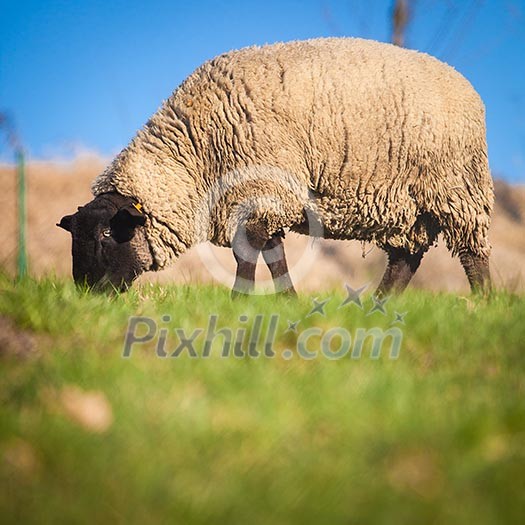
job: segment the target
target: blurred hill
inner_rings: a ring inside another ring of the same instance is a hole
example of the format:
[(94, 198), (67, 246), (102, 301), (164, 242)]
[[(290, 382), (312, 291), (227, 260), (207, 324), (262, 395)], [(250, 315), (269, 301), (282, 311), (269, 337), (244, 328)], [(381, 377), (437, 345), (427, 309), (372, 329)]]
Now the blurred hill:
[[(30, 271), (31, 275), (55, 274), (61, 276), (71, 275), (70, 236), (54, 225), (63, 215), (74, 212), (77, 207), (91, 200), (90, 185), (93, 178), (104, 169), (105, 161), (97, 157), (83, 156), (71, 162), (32, 162), (27, 168), (28, 204), (28, 246)], [(356, 285), (371, 282), (373, 286), (378, 283), (384, 270), (386, 258), (382, 251), (368, 244), (363, 247), (358, 241), (339, 241), (315, 240), (288, 233), (285, 242), (290, 268), (298, 261), (312, 263), (302, 280), (295, 279), (298, 290), (309, 290), (341, 285), (346, 282)], [(525, 187), (511, 186), (503, 181), (496, 181), (496, 204), (490, 236), (493, 250), (491, 271), (496, 285), (512, 291), (523, 291), (525, 287)], [(468, 284), (458, 259), (452, 258), (440, 240), (438, 247), (432, 248), (425, 256), (411, 286), (428, 289), (467, 292)], [(16, 181), (14, 167), (0, 166), (1, 193), (0, 202), (3, 219), (0, 231), (0, 267), (11, 273), (15, 272), (16, 250)], [(192, 249), (167, 271), (143, 275), (142, 281), (189, 283), (214, 281), (196, 249)], [(235, 264), (230, 250), (212, 247), (211, 253), (233, 276)], [(262, 262), (258, 271), (261, 277), (269, 277)]]

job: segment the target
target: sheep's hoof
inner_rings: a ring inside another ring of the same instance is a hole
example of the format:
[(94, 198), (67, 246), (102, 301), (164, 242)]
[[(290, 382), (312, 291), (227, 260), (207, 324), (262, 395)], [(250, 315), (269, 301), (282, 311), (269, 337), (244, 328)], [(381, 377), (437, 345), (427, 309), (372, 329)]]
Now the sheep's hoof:
[(231, 294), (231, 299), (233, 300), (237, 300), (248, 295), (248, 292), (244, 292), (239, 290), (232, 289)]
[(294, 287), (283, 290), (282, 290), (275, 292), (279, 295), (287, 297), (297, 297), (298, 295), (295, 289), (293, 288)]

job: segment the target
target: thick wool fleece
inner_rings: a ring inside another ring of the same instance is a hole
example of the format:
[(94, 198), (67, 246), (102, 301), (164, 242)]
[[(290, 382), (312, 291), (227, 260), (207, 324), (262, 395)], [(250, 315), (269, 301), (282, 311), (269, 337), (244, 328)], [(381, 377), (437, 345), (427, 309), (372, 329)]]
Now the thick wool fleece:
[(487, 236), (493, 199), (492, 183), (488, 169), (483, 103), (470, 84), (451, 67), (427, 55), (377, 42), (350, 38), (328, 38), (248, 48), (224, 54), (202, 65), (187, 78), (92, 186), (94, 195), (113, 190), (140, 200), (147, 216), (146, 233), (158, 269), (163, 267), (195, 243), (208, 240), (228, 247), (238, 226), (247, 222), (269, 236), (284, 227), (304, 232), (306, 218), (318, 217), (327, 238), (370, 240), (382, 247), (403, 247), (413, 252), (429, 248), (440, 230), (453, 254), (468, 250), (480, 255), (489, 255)]

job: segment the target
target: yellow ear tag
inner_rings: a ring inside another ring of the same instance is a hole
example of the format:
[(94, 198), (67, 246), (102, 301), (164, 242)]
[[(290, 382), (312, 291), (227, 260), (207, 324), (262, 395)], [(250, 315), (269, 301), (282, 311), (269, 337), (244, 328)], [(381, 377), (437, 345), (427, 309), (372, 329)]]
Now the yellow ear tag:
[(138, 212), (142, 213), (142, 205), (140, 203), (136, 203), (132, 205), (137, 209)]

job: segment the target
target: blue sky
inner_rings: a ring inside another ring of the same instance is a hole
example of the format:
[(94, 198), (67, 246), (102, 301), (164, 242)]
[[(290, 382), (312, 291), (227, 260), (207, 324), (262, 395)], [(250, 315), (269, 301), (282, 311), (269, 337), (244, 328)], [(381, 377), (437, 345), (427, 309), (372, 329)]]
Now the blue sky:
[[(393, 0), (347, 0), (183, 1), (152, 0), (148, 2), (112, 0), (74, 1), (12, 1), (0, 0), (0, 111), (7, 111), (14, 120), (29, 155), (34, 158), (68, 158), (83, 150), (94, 150), (106, 156), (114, 155), (128, 142), (135, 132), (191, 71), (205, 60), (228, 50), (248, 45), (324, 36), (358, 36), (385, 41), (390, 39), (390, 16)], [(494, 174), (515, 182), (525, 182), (525, 0), (503, 1), (478, 0), (452, 1), (413, 0), (413, 18), (408, 30), (407, 46), (431, 53), (454, 66), (472, 82), (486, 103), (490, 163)], [(0, 135), (0, 159), (9, 160), (11, 155), (4, 136)]]

